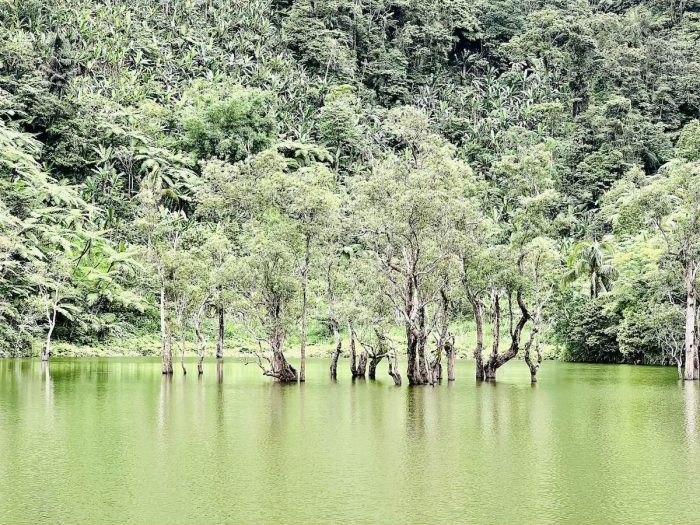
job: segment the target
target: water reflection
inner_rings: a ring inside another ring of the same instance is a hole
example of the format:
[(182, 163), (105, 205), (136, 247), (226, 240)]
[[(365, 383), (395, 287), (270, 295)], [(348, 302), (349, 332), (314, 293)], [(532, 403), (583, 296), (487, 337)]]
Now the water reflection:
[(160, 389), (158, 401), (157, 422), (159, 433), (162, 439), (167, 439), (167, 434), (168, 420), (167, 416), (169, 408), (172, 391), (173, 375), (167, 374), (161, 374)]
[[(696, 383), (677, 383), (674, 370), (648, 367), (606, 367), (548, 362), (536, 390), (530, 387), (528, 370), (518, 361), (503, 366), (498, 383), (474, 383), (472, 361), (457, 362), (457, 381), (433, 387), (396, 388), (388, 375), (381, 373), (377, 381), (352, 381), (345, 362), (340, 362), (338, 383), (329, 382), (327, 360), (309, 360), (305, 385), (279, 385), (236, 360), (227, 360), (225, 384), (222, 361), (208, 361), (201, 379), (162, 376), (158, 359), (53, 360), (48, 368), (37, 361), (0, 361), (0, 522), (5, 523), (173, 523), (410, 523), (548, 523), (669, 522), (668, 508), (673, 508), (673, 522), (698, 522), (699, 504), (685, 502), (688, 487), (700, 487), (700, 392)], [(41, 506), (30, 494), (42, 494)]]
[(217, 359), (216, 368), (217, 381), (220, 385), (221, 384), (223, 383), (224, 373), (224, 364), (223, 359)]
[(682, 385), (684, 398), (684, 418), (686, 439), (689, 446), (693, 452), (697, 453), (699, 444), (698, 441), (698, 384), (694, 381), (684, 381), (679, 383)]

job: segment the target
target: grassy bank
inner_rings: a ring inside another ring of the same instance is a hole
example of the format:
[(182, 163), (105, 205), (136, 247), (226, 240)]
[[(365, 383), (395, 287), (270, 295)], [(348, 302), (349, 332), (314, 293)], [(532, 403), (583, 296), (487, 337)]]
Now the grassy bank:
[[(118, 338), (86, 344), (79, 344), (63, 341), (56, 341), (53, 345), (54, 357), (101, 357), (124, 356), (151, 356), (160, 354), (160, 335), (156, 326), (150, 326)], [(225, 337), (225, 356), (241, 356), (250, 355), (259, 348), (257, 343), (247, 337), (242, 327), (228, 322)], [(329, 357), (334, 348), (333, 338), (325, 332), (323, 323), (315, 322), (310, 325), (307, 353), (308, 357)], [(470, 357), (475, 346), (475, 328), (472, 322), (462, 321), (454, 324), (452, 328), (459, 357)], [(288, 339), (285, 345), (285, 352), (288, 357), (299, 357), (299, 334), (294, 332)], [(208, 355), (214, 355), (216, 339), (214, 324), (210, 322), (205, 326), (208, 343), (207, 350)], [(401, 327), (397, 326), (392, 331), (391, 336), (400, 354), (404, 353), (405, 336)], [(545, 358), (556, 358), (556, 349), (548, 344), (544, 344), (543, 351)], [(501, 351), (505, 350), (511, 339), (506, 328), (501, 335)], [(190, 334), (186, 345), (188, 353), (196, 353), (196, 347)], [(343, 330), (343, 353), (347, 354), (349, 348), (347, 331)], [(486, 352), (490, 352), (491, 333), (487, 327), (486, 338)], [(33, 354), (38, 356), (42, 343), (37, 341), (33, 348)], [(527, 340), (529, 333), (526, 329), (523, 334), (523, 341)], [(174, 344), (173, 353), (179, 353), (179, 347)], [(434, 345), (432, 339), (429, 343), (429, 349)]]

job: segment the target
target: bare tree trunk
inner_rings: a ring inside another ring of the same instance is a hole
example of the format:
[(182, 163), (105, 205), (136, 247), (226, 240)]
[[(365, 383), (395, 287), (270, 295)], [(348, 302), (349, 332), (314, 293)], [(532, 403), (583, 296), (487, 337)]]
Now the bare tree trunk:
[(697, 380), (699, 375), (698, 366), (698, 350), (695, 341), (696, 335), (695, 331), (696, 311), (695, 279), (697, 270), (697, 265), (690, 261), (686, 264), (685, 274), (686, 302), (685, 327), (685, 380)]
[(416, 360), (417, 360), (417, 338), (410, 323), (406, 322), (407, 352), (407, 374), (409, 385), (418, 384), (420, 383)]
[(224, 356), (224, 341), (225, 319), (225, 312), (224, 307), (221, 301), (217, 304), (216, 311), (217, 309), (218, 327), (218, 336), (216, 348), (216, 358), (221, 360)]
[(183, 373), (183, 375), (187, 375), (187, 370), (184, 363), (185, 351), (186, 341), (183, 339), (180, 343), (180, 362)]
[(186, 304), (183, 300), (179, 300), (177, 306), (177, 322), (179, 331), (178, 338), (178, 344), (180, 351), (180, 362), (183, 373), (184, 376), (187, 372), (184, 361), (186, 350), (186, 339), (184, 315)]
[[(537, 326), (533, 326), (531, 333), (524, 347), (524, 360), (530, 371), (532, 384), (537, 382), (537, 373), (542, 361), (542, 357), (539, 345), (539, 341), (536, 339), (538, 330)], [(530, 351), (534, 341), (536, 357), (535, 361), (531, 360)]]
[(304, 265), (302, 271), (302, 306), (301, 329), (300, 340), (301, 338), (300, 357), (300, 362), (299, 381), (304, 383), (305, 379), (306, 359), (307, 319), (308, 301), (308, 275), (310, 256), (310, 236), (307, 234), (305, 238), (305, 248)]
[(331, 379), (337, 379), (337, 367), (342, 348), (342, 341), (338, 319), (336, 318), (335, 307), (335, 292), (333, 282), (333, 274), (332, 274), (334, 263), (333, 261), (328, 265), (326, 274), (329, 318), (330, 326), (334, 337), (335, 345), (335, 349), (331, 357), (330, 371)]
[(198, 358), (198, 375), (203, 375), (203, 363), (206, 353), (207, 341), (201, 330), (201, 319), (204, 313), (209, 295), (202, 302), (194, 317), (193, 323), (194, 327), (195, 335), (199, 343)]
[(173, 363), (172, 340), (172, 332), (168, 326), (166, 342), (166, 356), (167, 374), (172, 376), (173, 372)]
[(454, 337), (445, 344), (445, 352), (447, 357), (448, 363), (447, 367), (448, 371), (448, 381), (455, 381), (455, 365), (456, 351)]
[(366, 370), (368, 361), (368, 353), (364, 348), (360, 354), (359, 361), (356, 371), (355, 377), (360, 377), (364, 378), (366, 374)]
[(421, 384), (426, 384), (430, 383), (426, 354), (427, 339), (425, 323), (426, 317), (425, 307), (421, 307), (419, 310), (419, 317), (418, 315), (419, 325), (418, 344), (417, 348), (419, 369)]
[(167, 309), (166, 300), (166, 294), (164, 277), (162, 269), (159, 269), (160, 279), (160, 300), (159, 298), (160, 316), (161, 344), (161, 356), (162, 374), (168, 374), (168, 360), (169, 342), (168, 344), (169, 332), (167, 322), (166, 307)]
[(378, 365), (386, 355), (382, 354), (374, 354), (369, 356), (368, 377), (371, 381), (376, 379), (376, 369)]
[(352, 323), (349, 323), (350, 349), (350, 364), (352, 377), (365, 377), (365, 370), (367, 362), (367, 353), (364, 349), (360, 355), (359, 364), (357, 359), (356, 344), (356, 334)]
[(475, 359), (476, 377), (477, 380), (484, 380), (484, 364), (483, 360), (484, 340), (484, 332), (483, 311), (481, 302), (478, 297), (472, 297), (471, 301), (476, 328), (476, 344), (473, 355)]
[(337, 379), (337, 368), (339, 357), (341, 353), (342, 347), (342, 337), (341, 339), (338, 323), (335, 319), (330, 319), (331, 327), (333, 332), (335, 344), (335, 348), (331, 358), (330, 370), (330, 374), (332, 379)]
[(41, 357), (41, 361), (48, 362), (51, 354), (51, 342), (52, 334), (54, 330), (55, 326), (55, 321), (50, 323), (45, 344), (42, 350)]
[(388, 373), (392, 378), (396, 386), (401, 386), (402, 382), (401, 377), (399, 370), (396, 353), (392, 351), (392, 354), (386, 357), (389, 363)]
[(495, 293), (492, 298), (493, 306), (493, 321), (492, 348), (491, 355), (484, 366), (484, 376), (485, 380), (492, 381), (496, 379), (496, 374), (497, 366), (496, 366), (500, 343), (500, 325), (501, 315), (499, 294)]
[(51, 343), (52, 335), (56, 325), (58, 306), (58, 295), (56, 291), (54, 298), (51, 311), (49, 310), (48, 303), (48, 294), (45, 295), (46, 316), (49, 327), (47, 332), (47, 336), (45, 344), (42, 350), (41, 357), (41, 362), (48, 362), (51, 355)]

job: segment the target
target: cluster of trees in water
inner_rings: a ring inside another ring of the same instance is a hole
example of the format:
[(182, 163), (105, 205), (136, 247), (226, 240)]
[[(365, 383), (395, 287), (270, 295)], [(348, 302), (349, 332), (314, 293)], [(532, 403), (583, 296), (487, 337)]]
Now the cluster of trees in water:
[[(320, 324), (334, 344), (330, 372), (334, 376), (347, 334), (353, 375), (373, 374), (383, 359), (397, 384), (401, 379), (397, 358), (405, 353), (409, 384), (436, 383), (443, 375), (443, 359), (450, 380), (458, 352), (475, 356), (477, 378), (493, 380), (500, 366), (521, 354), (535, 382), (545, 344), (572, 360), (676, 364), (686, 379), (698, 379), (697, 273), (700, 262), (700, 5), (698, 0), (123, 0), (5, 0), (0, 11), (0, 356), (30, 355), (40, 339), (42, 359), (49, 359), (54, 339), (82, 344), (121, 338), (145, 326), (159, 326), (163, 373), (173, 373), (173, 352), (184, 356), (193, 337), (200, 366), (211, 345), (223, 357), (225, 326), (236, 326), (237, 344), (252, 347), (265, 374), (283, 381), (304, 381), (309, 322)], [(456, 319), (474, 328), (474, 348), (457, 348), (452, 328)], [(302, 363), (298, 371), (284, 359), (290, 336), (298, 337)]]

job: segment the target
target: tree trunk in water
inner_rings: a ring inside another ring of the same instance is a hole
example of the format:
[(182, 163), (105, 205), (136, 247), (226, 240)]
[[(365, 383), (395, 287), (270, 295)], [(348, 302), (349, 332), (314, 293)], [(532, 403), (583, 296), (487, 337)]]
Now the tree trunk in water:
[(297, 382), (298, 378), (296, 369), (287, 362), (282, 351), (280, 350), (274, 350), (271, 361), (272, 374), (268, 374), (276, 378), (281, 382)]
[(447, 357), (448, 365), (447, 363), (448, 375), (448, 381), (455, 381), (455, 368), (456, 350), (454, 340), (449, 340), (445, 345), (445, 352)]
[(371, 381), (376, 379), (376, 369), (378, 365), (385, 356), (384, 354), (376, 355), (377, 354), (370, 356), (369, 362), (368, 373), (368, 377)]
[[(531, 379), (531, 383), (537, 383), (537, 373), (542, 361), (542, 357), (539, 345), (539, 341), (536, 341), (536, 339), (538, 328), (534, 325), (524, 349), (524, 360), (530, 371)], [(531, 360), (530, 351), (534, 341), (536, 357), (535, 361)]]
[(184, 361), (185, 353), (185, 342), (184, 339), (181, 343), (180, 350), (180, 362), (183, 373), (183, 375), (187, 375), (187, 372)]
[(275, 378), (281, 382), (289, 383), (298, 381), (298, 377), (296, 369), (287, 362), (283, 353), (284, 333), (276, 329), (271, 335), (269, 342), (272, 352), (272, 356), (269, 360), (270, 368), (264, 371), (263, 374)]
[(310, 238), (307, 233), (305, 240), (305, 253), (304, 266), (302, 272), (302, 309), (300, 343), (300, 361), (299, 382), (305, 382), (306, 355), (307, 323), (308, 297), (308, 274), (310, 255)]
[(203, 363), (206, 352), (207, 341), (201, 330), (201, 320), (206, 304), (206, 298), (200, 305), (200, 307), (195, 315), (194, 322), (193, 322), (195, 334), (199, 343), (198, 357), (199, 355), (198, 364), (198, 375), (203, 375)]
[(337, 366), (339, 358), (342, 348), (342, 338), (341, 338), (338, 324), (336, 320), (332, 318), (331, 323), (331, 327), (333, 332), (335, 343), (335, 349), (331, 357), (330, 374), (332, 379), (337, 379)]
[(52, 334), (55, 325), (50, 325), (47, 335), (46, 341), (41, 353), (41, 362), (48, 362), (51, 354), (51, 342)]
[(412, 275), (407, 279), (405, 307), (405, 324), (407, 343), (407, 374), (409, 385), (417, 385), (429, 383), (427, 364), (425, 354), (425, 345), (426, 341), (425, 332), (425, 307), (420, 307), (420, 299), (418, 293), (418, 285), (416, 276)]
[(364, 378), (366, 374), (366, 371), (368, 359), (368, 351), (364, 350), (360, 353), (359, 362), (357, 368), (355, 377), (360, 377)]
[(217, 360), (217, 381), (219, 384), (223, 383), (223, 375), (224, 371), (223, 364), (224, 364), (222, 358), (221, 360)]
[(442, 353), (442, 349), (438, 347), (435, 352), (436, 353), (435, 358), (431, 363), (430, 376), (430, 383), (436, 383), (440, 381), (442, 377), (442, 365), (441, 361)]
[(414, 334), (410, 327), (407, 327), (407, 334), (408, 338), (407, 345), (407, 353), (408, 361), (407, 374), (410, 385), (420, 385), (429, 383), (429, 379), (425, 354), (425, 347), (426, 341), (424, 336), (421, 332)]
[(418, 363), (421, 384), (427, 384), (431, 383), (428, 368), (428, 363), (426, 357), (426, 352), (427, 338), (425, 330), (425, 307), (420, 308), (418, 317), (419, 321), (419, 331), (417, 343)]
[(493, 332), (492, 349), (490, 357), (484, 365), (484, 379), (488, 381), (495, 381), (496, 377), (496, 371), (498, 367), (497, 363), (500, 344), (500, 320), (501, 316), (499, 295), (495, 294), (493, 298)]
[(402, 382), (397, 360), (395, 353), (392, 355), (386, 356), (389, 364), (388, 373), (392, 378), (396, 386), (401, 386)]
[(409, 385), (418, 384), (418, 373), (416, 364), (417, 356), (417, 339), (408, 321), (406, 324), (407, 348), (407, 374)]
[(695, 341), (696, 300), (695, 289), (695, 276), (697, 269), (693, 263), (690, 262), (686, 264), (685, 276), (686, 300), (685, 329), (685, 374), (684, 376), (686, 380), (698, 380), (698, 350)]
[(359, 375), (359, 370), (357, 366), (356, 340), (355, 333), (352, 323), (348, 323), (349, 336), (350, 340), (350, 362), (351, 374), (353, 378), (357, 377)]
[(161, 274), (160, 299), (160, 319), (161, 341), (161, 356), (162, 374), (168, 374), (172, 373), (172, 357), (170, 357), (170, 368), (168, 365), (168, 355), (172, 353), (169, 339), (170, 335), (166, 312), (166, 295), (164, 277)]
[(172, 333), (168, 327), (167, 337), (166, 341), (167, 341), (166, 347), (167, 361), (167, 374), (172, 376), (173, 372), (173, 363), (172, 340)]
[(473, 299), (472, 304), (473, 311), (476, 327), (476, 346), (473, 355), (475, 359), (476, 371), (476, 380), (481, 381), (485, 379), (484, 372), (483, 354), (484, 346), (483, 314), (483, 312), (479, 299)]
[(187, 374), (187, 370), (185, 366), (184, 360), (186, 351), (186, 340), (185, 325), (183, 317), (184, 315), (184, 311), (180, 311), (178, 314), (178, 318), (177, 320), (179, 328), (178, 343), (180, 351), (180, 364), (183, 372), (183, 376)]
[(224, 356), (224, 330), (225, 326), (224, 317), (224, 309), (223, 304), (219, 303), (217, 306), (218, 328), (218, 336), (216, 350), (216, 358), (221, 360)]

